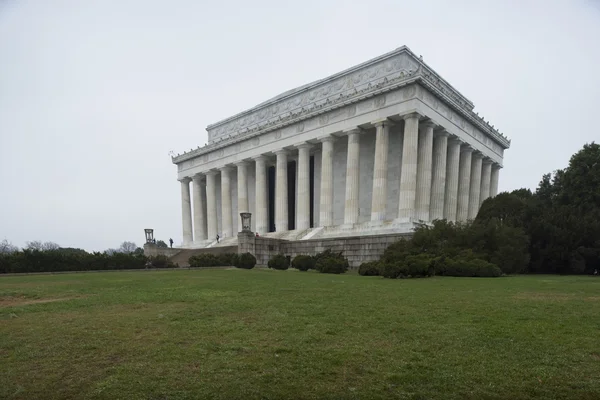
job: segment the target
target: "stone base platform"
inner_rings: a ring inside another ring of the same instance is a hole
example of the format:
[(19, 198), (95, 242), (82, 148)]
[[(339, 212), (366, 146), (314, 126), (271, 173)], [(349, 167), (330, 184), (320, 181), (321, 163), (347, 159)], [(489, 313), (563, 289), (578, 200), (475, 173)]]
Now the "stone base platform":
[[(357, 224), (310, 228), (305, 230), (293, 230), (281, 232), (271, 232), (258, 236), (264, 238), (289, 241), (299, 241), (321, 239), (328, 239), (358, 237), (365, 237), (377, 235), (392, 235), (412, 233), (415, 228), (425, 224), (419, 221), (395, 219), (386, 221), (368, 221), (363, 223)], [(209, 240), (183, 246), (180, 248), (191, 249), (236, 246), (238, 245), (238, 236), (233, 237), (223, 238), (218, 242)]]
[(257, 257), (257, 265), (266, 266), (270, 258), (277, 254), (283, 254), (292, 258), (300, 254), (313, 255), (329, 249), (335, 252), (342, 252), (349, 262), (351, 268), (357, 268), (364, 262), (377, 260), (389, 245), (402, 238), (410, 238), (414, 229), (419, 223), (409, 221), (391, 220), (393, 221), (367, 222), (360, 224), (312, 228), (300, 231), (271, 232), (261, 236), (257, 236), (251, 232), (241, 232), (235, 237), (224, 238), (219, 241), (207, 241), (175, 249), (145, 249), (146, 255), (166, 254), (183, 266), (187, 264), (187, 257), (201, 253), (210, 253), (235, 252), (242, 253), (249, 252)]
[(262, 266), (266, 265), (271, 257), (277, 254), (283, 254), (292, 258), (299, 254), (314, 255), (329, 249), (334, 252), (342, 252), (349, 262), (351, 268), (356, 269), (364, 262), (378, 260), (389, 245), (401, 239), (410, 239), (412, 232), (405, 232), (401, 233), (392, 233), (375, 235), (320, 238), (300, 240), (285, 240), (263, 236), (257, 237), (252, 233), (238, 233), (238, 253), (251, 252), (257, 259), (257, 265)]

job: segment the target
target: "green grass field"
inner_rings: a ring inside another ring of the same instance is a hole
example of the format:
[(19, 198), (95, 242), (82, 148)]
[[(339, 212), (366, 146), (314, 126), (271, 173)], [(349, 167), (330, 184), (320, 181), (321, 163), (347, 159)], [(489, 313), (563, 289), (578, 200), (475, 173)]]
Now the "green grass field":
[(356, 399), (387, 398), (410, 399), (600, 399), (600, 279), (588, 277), (528, 276), (490, 279), (474, 278), (444, 278), (392, 280), (354, 275), (325, 275), (311, 272), (256, 270), (191, 270), (155, 272), (120, 272), (0, 277), (0, 399), (88, 398), (93, 399)]

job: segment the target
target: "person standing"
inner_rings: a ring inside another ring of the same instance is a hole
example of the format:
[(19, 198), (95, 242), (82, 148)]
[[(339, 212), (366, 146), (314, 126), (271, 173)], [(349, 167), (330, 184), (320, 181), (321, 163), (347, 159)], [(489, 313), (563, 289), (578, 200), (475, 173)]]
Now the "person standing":
[(217, 234), (216, 237), (217, 243), (219, 243), (220, 236)]
[(171, 238), (169, 239), (170, 245), (171, 249), (173, 246), (173, 239)]

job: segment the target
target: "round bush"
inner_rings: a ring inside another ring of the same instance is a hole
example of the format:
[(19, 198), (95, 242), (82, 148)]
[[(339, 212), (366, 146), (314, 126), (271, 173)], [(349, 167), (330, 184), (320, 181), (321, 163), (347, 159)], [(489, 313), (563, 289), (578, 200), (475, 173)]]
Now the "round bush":
[(329, 257), (327, 258), (322, 258), (318, 260), (316, 264), (316, 268), (319, 272), (324, 273), (338, 274), (345, 273), (348, 269), (349, 265), (346, 259), (337, 257)]
[(168, 265), (168, 257), (165, 255), (160, 254), (153, 257), (150, 257), (150, 260), (152, 267), (157, 268), (166, 268)]
[(380, 266), (379, 262), (375, 261), (371, 261), (373, 262), (366, 262), (361, 264), (358, 271), (359, 275), (364, 276), (379, 276), (380, 274)]
[(293, 259), (292, 263), (292, 267), (301, 271), (307, 271), (310, 269), (314, 269), (315, 267), (315, 262), (313, 258), (313, 257), (306, 255), (298, 255)]
[(287, 270), (289, 267), (289, 263), (288, 258), (281, 254), (277, 254), (279, 255), (276, 255), (268, 261), (268, 268), (280, 270)]
[(237, 262), (235, 266), (238, 268), (247, 269), (253, 269), (256, 264), (256, 258), (251, 253), (247, 252), (237, 256)]
[(408, 268), (406, 264), (402, 262), (389, 262), (384, 264), (381, 268), (380, 272), (383, 277), (392, 279), (403, 278), (408, 275)]
[(428, 277), (434, 275), (434, 260), (431, 256), (424, 254), (419, 255), (406, 257), (405, 263), (406, 263), (408, 269), (407, 273), (412, 277)]
[(502, 275), (502, 272), (498, 266), (481, 259), (474, 259), (468, 260), (458, 257), (457, 258), (446, 261), (446, 269), (444, 275), (448, 276), (467, 277), (498, 277)]
[(236, 253), (222, 253), (224, 254), (220, 254), (217, 256), (218, 262), (217, 266), (234, 266), (237, 264), (238, 254)]

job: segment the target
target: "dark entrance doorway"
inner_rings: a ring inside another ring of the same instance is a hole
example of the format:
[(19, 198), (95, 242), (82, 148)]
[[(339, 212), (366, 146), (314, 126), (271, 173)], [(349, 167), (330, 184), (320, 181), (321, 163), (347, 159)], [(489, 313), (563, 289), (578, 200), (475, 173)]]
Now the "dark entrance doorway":
[(288, 230), (295, 230), (296, 214), (296, 161), (292, 161), (288, 163), (287, 167), (288, 191)]
[[(288, 163), (287, 169), (288, 191), (287, 193), (288, 197), (288, 230), (295, 230), (296, 202), (296, 161), (292, 161)], [(276, 166), (270, 166), (267, 170), (268, 200), (268, 232), (273, 232), (276, 230), (275, 221), (275, 200), (276, 170)], [(311, 211), (312, 209), (312, 203), (311, 205)]]
[(314, 165), (315, 161), (314, 156), (310, 156), (309, 167), (309, 199), (310, 218), (309, 225), (311, 228), (314, 227)]

